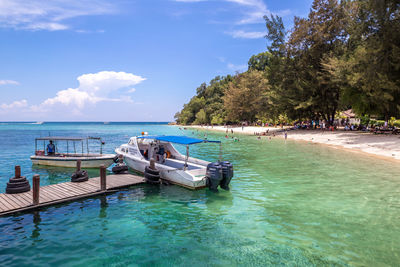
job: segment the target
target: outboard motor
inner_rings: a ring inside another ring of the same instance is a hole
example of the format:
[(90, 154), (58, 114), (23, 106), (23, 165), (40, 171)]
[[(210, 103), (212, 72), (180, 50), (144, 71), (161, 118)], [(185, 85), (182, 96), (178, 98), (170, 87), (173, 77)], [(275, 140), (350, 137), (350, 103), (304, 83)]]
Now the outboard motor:
[(226, 190), (229, 190), (229, 184), (233, 176), (233, 165), (228, 161), (223, 161), (222, 163), (221, 161), (222, 170), (222, 174), (223, 178), (220, 183), (220, 187)]
[(216, 162), (208, 164), (206, 172), (206, 176), (208, 177), (208, 186), (211, 191), (218, 192), (218, 190), (217, 188), (223, 177), (222, 176), (222, 167), (219, 162)]

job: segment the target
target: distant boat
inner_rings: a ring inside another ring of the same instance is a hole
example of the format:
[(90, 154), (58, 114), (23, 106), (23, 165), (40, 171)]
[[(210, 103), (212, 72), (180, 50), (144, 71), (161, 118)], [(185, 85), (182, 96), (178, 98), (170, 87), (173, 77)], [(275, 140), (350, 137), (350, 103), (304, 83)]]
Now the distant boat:
[(44, 123), (43, 121), (39, 121), (31, 124), (35, 124), (40, 125)]
[[(42, 165), (64, 167), (76, 167), (77, 160), (81, 160), (81, 168), (98, 168), (102, 165), (109, 167), (116, 159), (114, 154), (102, 154), (102, 147), (104, 144), (100, 137), (69, 137), (49, 136), (47, 137), (35, 138), (35, 154), (30, 157), (33, 164)], [(89, 140), (96, 140), (100, 141), (100, 153), (89, 153)], [(51, 141), (54, 142), (55, 148), (55, 153), (50, 155), (46, 151), (46, 143)], [(66, 142), (66, 152), (59, 152), (59, 146), (60, 142)], [(38, 148), (38, 142), (43, 142), (43, 150)]]
[(111, 122), (102, 122), (106, 125), (107, 125)]

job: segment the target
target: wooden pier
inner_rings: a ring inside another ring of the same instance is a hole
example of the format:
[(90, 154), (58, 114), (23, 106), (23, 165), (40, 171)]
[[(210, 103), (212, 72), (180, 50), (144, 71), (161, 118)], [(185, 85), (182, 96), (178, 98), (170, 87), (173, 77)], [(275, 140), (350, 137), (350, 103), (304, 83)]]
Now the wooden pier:
[(31, 190), (25, 193), (9, 194), (0, 194), (0, 216), (8, 215), (23, 211), (31, 210), (43, 207), (71, 201), (107, 193), (108, 192), (112, 192), (118, 189), (144, 183), (145, 181), (143, 177), (130, 174), (105, 175), (105, 168), (101, 168), (100, 173), (101, 177), (91, 178), (88, 181), (76, 183), (72, 182), (67, 182), (39, 187), (40, 179), (38, 175), (33, 176), (33, 186)]

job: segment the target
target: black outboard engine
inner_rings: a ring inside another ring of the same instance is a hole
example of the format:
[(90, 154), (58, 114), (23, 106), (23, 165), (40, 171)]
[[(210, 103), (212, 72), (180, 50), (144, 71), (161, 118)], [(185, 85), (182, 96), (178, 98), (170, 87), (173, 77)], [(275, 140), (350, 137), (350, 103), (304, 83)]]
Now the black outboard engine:
[(222, 174), (223, 178), (220, 183), (220, 187), (226, 190), (229, 190), (229, 184), (233, 176), (233, 165), (228, 161), (223, 161), (222, 163), (221, 161), (222, 170)]
[(211, 191), (218, 192), (218, 190), (217, 188), (223, 177), (222, 176), (222, 167), (219, 162), (214, 162), (207, 165), (206, 175), (208, 178), (208, 186)]

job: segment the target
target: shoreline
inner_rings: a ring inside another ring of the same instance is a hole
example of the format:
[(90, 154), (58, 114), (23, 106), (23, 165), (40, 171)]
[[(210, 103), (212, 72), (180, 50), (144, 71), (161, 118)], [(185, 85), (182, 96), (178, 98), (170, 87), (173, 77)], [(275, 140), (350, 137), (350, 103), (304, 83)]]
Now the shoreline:
[[(338, 130), (334, 131), (308, 130), (292, 130), (287, 132), (287, 139), (290, 140), (311, 142), (329, 146), (333, 148), (338, 149), (375, 156), (381, 159), (390, 160), (397, 162), (400, 162), (400, 135), (380, 135), (356, 131), (348, 131)], [(221, 132), (226, 132), (227, 128), (230, 135), (232, 128), (234, 134), (241, 134), (255, 136), (254, 133), (270, 132), (276, 132), (275, 137), (284, 138), (283, 133), (277, 131), (286, 129), (285, 128), (248, 126), (240, 127), (225, 128), (224, 126), (205, 126), (192, 125), (183, 127)], [(261, 138), (267, 138), (267, 136), (261, 136)]]

